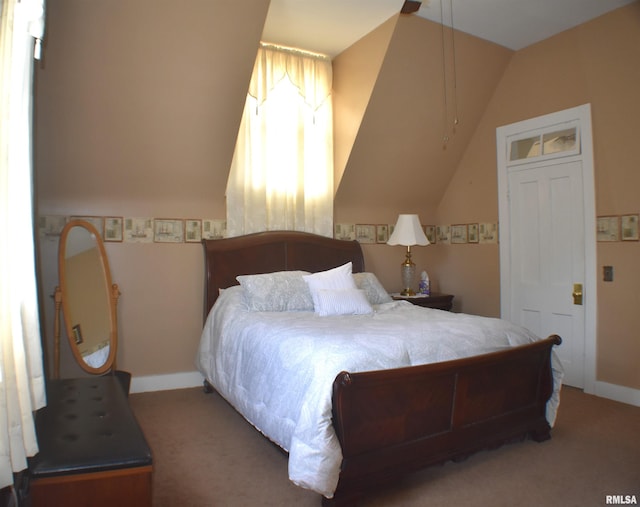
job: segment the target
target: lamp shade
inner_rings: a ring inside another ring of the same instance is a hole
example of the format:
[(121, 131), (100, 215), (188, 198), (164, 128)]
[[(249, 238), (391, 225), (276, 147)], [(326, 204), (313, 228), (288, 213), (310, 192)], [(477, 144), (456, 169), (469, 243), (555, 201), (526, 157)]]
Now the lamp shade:
[(407, 246), (420, 245), (424, 246), (430, 244), (422, 228), (418, 215), (414, 214), (400, 214), (393, 232), (388, 240), (387, 244), (392, 245), (400, 245)]

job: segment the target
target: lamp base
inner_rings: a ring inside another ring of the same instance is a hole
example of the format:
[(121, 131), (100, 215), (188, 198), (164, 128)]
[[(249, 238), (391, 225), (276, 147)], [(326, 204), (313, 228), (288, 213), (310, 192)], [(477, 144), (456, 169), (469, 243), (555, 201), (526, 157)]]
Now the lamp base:
[(408, 247), (407, 255), (404, 262), (401, 265), (401, 271), (402, 285), (404, 288), (401, 293), (401, 295), (406, 296), (411, 296), (415, 295), (415, 291), (412, 288), (415, 277), (416, 266), (411, 260), (410, 247)]

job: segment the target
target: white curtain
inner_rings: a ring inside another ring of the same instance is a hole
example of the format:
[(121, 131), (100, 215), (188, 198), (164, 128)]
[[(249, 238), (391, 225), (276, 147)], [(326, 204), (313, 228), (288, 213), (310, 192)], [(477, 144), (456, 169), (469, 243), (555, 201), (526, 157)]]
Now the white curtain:
[(0, 24), (0, 302), (0, 488), (13, 484), (13, 473), (27, 468), (27, 457), (37, 454), (38, 448), (32, 412), (46, 404), (36, 285), (32, 198), (32, 149), (31, 136), (33, 63), (34, 49), (39, 47), (44, 28), (44, 0), (0, 0), (1, 13)]
[(258, 52), (238, 136), (227, 186), (227, 235), (232, 236), (267, 230), (300, 230), (328, 236), (333, 236), (333, 127), (331, 94), (332, 76), (331, 62), (328, 58), (297, 51), (263, 45)]

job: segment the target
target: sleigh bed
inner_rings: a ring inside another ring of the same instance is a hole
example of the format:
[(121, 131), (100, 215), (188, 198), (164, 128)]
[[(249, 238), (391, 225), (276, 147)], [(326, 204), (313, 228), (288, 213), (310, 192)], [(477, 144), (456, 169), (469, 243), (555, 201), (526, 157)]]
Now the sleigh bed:
[[(353, 273), (365, 272), (362, 249), (356, 241), (343, 241), (297, 232), (265, 232), (234, 238), (203, 241), (205, 253), (205, 326), (197, 360), (207, 388), (215, 389), (261, 432), (289, 453), (289, 477), (297, 484), (320, 492), (324, 506), (355, 505), (361, 496), (406, 474), (426, 466), (463, 459), (475, 452), (528, 437), (540, 442), (550, 438), (562, 375), (553, 358), (553, 346), (562, 343), (557, 335), (542, 339), (523, 333), (504, 321), (421, 308), (406, 302), (373, 301), (371, 313), (349, 316), (319, 316), (308, 308), (295, 308), (291, 311), (255, 311), (246, 308), (246, 285), (238, 286), (238, 276), (245, 283), (249, 275), (291, 272), (319, 273), (349, 263)], [(469, 357), (451, 353), (458, 326), (475, 331), (476, 320), (479, 335), (495, 328), (507, 336), (508, 345), (497, 339), (484, 348), (482, 339), (464, 338)], [(425, 342), (440, 359), (417, 359), (402, 363), (414, 353), (398, 347), (413, 349), (425, 333), (414, 329), (421, 320), (435, 323), (439, 334)], [(386, 331), (390, 323), (405, 322), (408, 345), (371, 327), (381, 320)], [(345, 357), (372, 346), (374, 367), (362, 370), (364, 362)], [(289, 350), (301, 343), (305, 354), (317, 362), (309, 365)], [(239, 336), (250, 325), (261, 330), (244, 345)], [(225, 325), (223, 309), (242, 305), (239, 316), (234, 314)], [(313, 321), (321, 328), (319, 339), (305, 327)], [(348, 326), (347, 337), (335, 334), (341, 322)], [(237, 327), (234, 337), (211, 338)], [(393, 354), (403, 358), (398, 367), (389, 367)], [(298, 403), (293, 410), (288, 407), (288, 398)], [(313, 425), (322, 436), (308, 433)], [(312, 398), (308, 391), (319, 391), (318, 398)], [(252, 398), (253, 389), (261, 393)], [(451, 324), (451, 342), (447, 333)], [(318, 388), (316, 377), (323, 381)]]

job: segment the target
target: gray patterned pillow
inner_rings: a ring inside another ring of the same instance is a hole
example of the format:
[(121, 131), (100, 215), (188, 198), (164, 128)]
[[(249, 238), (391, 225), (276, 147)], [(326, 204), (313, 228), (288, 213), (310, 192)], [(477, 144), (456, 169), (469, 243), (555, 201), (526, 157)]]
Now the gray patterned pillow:
[(244, 298), (250, 310), (271, 312), (286, 311), (314, 311), (314, 305), (312, 297), (307, 284), (302, 277), (309, 274), (305, 271), (283, 271), (271, 273), (254, 275), (243, 275), (235, 277), (244, 290)]
[(391, 302), (392, 298), (387, 292), (374, 274), (367, 272), (355, 273), (353, 275), (357, 288), (364, 291), (370, 304), (381, 304)]

